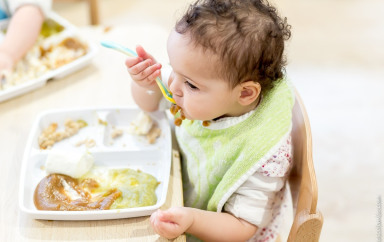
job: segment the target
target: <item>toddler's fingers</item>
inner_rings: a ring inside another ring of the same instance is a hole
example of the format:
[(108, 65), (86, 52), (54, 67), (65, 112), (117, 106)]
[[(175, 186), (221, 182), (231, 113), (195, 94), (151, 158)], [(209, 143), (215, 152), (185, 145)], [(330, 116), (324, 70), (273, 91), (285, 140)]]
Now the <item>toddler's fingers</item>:
[(158, 77), (161, 76), (161, 70), (159, 69), (157, 70), (151, 74), (147, 77), (149, 80), (154, 80)]
[(161, 229), (162, 225), (164, 222), (161, 221), (157, 219), (156, 218), (153, 222), (152, 227), (154, 231), (158, 234), (162, 236), (165, 236), (166, 235), (168, 231), (163, 230)]
[(163, 211), (158, 215), (158, 219), (162, 220), (160, 221), (168, 222), (172, 222), (174, 221), (174, 217), (173, 213), (167, 211)]
[(159, 234), (160, 232), (158, 229), (158, 225), (157, 227), (158, 221), (153, 221), (151, 224), (153, 229), (155, 232), (155, 233)]
[(143, 80), (148, 79), (146, 80), (152, 81), (156, 79), (156, 77), (160, 75), (160, 70), (161, 66), (160, 64), (156, 64), (151, 66), (150, 66), (136, 75), (132, 74), (131, 74), (133, 79), (136, 80)]
[(152, 224), (156, 221), (157, 217), (158, 210), (156, 210), (156, 211), (152, 213), (150, 217), (150, 221)]
[(178, 226), (179, 225), (169, 222), (164, 222), (158, 221), (157, 226), (156, 224), (157, 230), (156, 234), (157, 233), (169, 239), (175, 238), (185, 231), (179, 231)]
[(158, 230), (158, 226), (160, 223), (164, 223), (159, 219), (159, 217), (162, 212), (159, 208), (158, 210), (151, 214), (150, 219), (150, 221), (155, 230)]
[(152, 59), (154, 62), (154, 59), (151, 55), (146, 52), (142, 46), (138, 45), (136, 48), (136, 52), (140, 58), (141, 56), (144, 59)]
[(127, 68), (130, 68), (139, 63), (143, 61), (144, 60), (140, 57), (130, 57), (126, 59), (125, 64)]
[(144, 70), (152, 65), (152, 61), (149, 59), (142, 61), (135, 65), (130, 68), (128, 68), (128, 72), (132, 75), (137, 75), (144, 71)]

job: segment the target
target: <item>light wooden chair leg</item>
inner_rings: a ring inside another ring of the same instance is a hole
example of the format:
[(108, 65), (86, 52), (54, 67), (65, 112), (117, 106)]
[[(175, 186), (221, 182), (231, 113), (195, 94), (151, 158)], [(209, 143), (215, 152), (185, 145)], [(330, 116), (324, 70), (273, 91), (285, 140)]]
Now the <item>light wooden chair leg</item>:
[[(86, 1), (88, 5), (89, 13), (90, 23), (93, 25), (97, 25), (100, 23), (99, 14), (99, 1), (97, 0), (84, 0)], [(53, 0), (59, 2), (65, 2), (69, 0), (67, 0)]]
[(89, 4), (90, 12), (91, 24), (94, 25), (98, 25), (100, 23), (99, 18), (99, 11), (98, 0), (88, 0)]
[(314, 214), (309, 214), (308, 211), (302, 211), (301, 213), (297, 214), (295, 219), (296, 223), (294, 223), (291, 229), (291, 232), (288, 239), (289, 242), (318, 242), (319, 240), (322, 227), (323, 223), (323, 218), (322, 213), (318, 211)]

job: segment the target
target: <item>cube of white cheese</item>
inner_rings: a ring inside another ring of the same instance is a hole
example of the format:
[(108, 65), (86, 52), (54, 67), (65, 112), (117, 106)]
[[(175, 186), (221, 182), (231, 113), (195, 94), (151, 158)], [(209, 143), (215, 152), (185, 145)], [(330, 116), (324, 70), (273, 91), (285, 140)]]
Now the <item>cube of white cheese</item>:
[(45, 165), (46, 171), (49, 174), (57, 173), (67, 175), (74, 178), (78, 178), (82, 176), (89, 171), (92, 167), (94, 163), (94, 158), (89, 152), (81, 153), (62, 152), (52, 150), (48, 155)]

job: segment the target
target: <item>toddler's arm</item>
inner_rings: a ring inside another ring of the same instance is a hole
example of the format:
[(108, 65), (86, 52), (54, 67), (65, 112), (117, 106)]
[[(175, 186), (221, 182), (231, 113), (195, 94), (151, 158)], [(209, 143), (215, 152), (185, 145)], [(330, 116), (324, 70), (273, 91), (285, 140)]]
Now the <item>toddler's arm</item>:
[(7, 31), (5, 38), (0, 45), (0, 70), (5, 69), (12, 69), (14, 64), (24, 56), (29, 49), (33, 46), (39, 35), (42, 24), (44, 20), (44, 16), (40, 8), (34, 5), (24, 5), (19, 7), (12, 17), (9, 25)]
[(176, 237), (186, 232), (195, 236), (202, 240), (207, 241), (245, 241), (251, 238), (257, 232), (257, 226), (256, 226), (245, 221), (237, 218), (227, 213), (220, 213), (184, 207), (176, 207), (163, 211), (159, 210), (152, 214), (150, 220), (155, 232), (164, 237), (171, 239)]
[(133, 81), (131, 87), (132, 95), (137, 105), (142, 109), (149, 112), (156, 111), (158, 108), (159, 103), (162, 97), (162, 94), (157, 85), (155, 79), (160, 76), (161, 73), (160, 70), (162, 66), (149, 54), (141, 46), (137, 46), (136, 51), (139, 57), (133, 57), (127, 58), (125, 63), (128, 69), (128, 71)]

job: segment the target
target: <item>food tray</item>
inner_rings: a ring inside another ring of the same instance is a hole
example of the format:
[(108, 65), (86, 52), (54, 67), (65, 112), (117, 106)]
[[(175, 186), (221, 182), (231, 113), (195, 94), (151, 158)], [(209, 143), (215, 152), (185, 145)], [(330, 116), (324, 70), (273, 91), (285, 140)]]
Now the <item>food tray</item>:
[[(128, 134), (126, 130), (141, 111), (137, 108), (90, 108), (48, 111), (41, 114), (35, 122), (29, 136), (23, 158), (20, 178), (19, 199), (19, 205), (21, 210), (36, 219), (59, 220), (99, 220), (125, 218), (149, 215), (165, 203), (170, 175), (171, 161), (171, 134), (169, 122), (164, 112), (157, 112), (149, 113), (150, 117), (156, 122), (161, 130), (161, 134), (153, 144), (149, 144), (142, 136)], [(152, 206), (110, 210), (84, 211), (49, 211), (37, 210), (34, 204), (33, 197), (36, 186), (47, 174), (44, 168), (45, 161), (49, 152), (53, 150), (71, 152), (80, 149), (88, 150), (95, 158), (94, 166), (106, 166), (110, 168), (124, 168), (139, 169), (154, 176), (160, 183), (156, 189), (157, 203)], [(52, 123), (56, 122), (59, 128), (63, 126), (66, 119), (83, 120), (89, 124), (73, 136), (58, 142), (50, 149), (39, 149), (38, 138), (42, 131)], [(84, 138), (91, 138), (95, 140), (96, 146), (88, 149), (84, 146), (77, 147), (73, 145)], [(113, 142), (109, 138), (113, 126), (124, 130), (124, 134)], [(107, 121), (103, 125), (99, 120)]]
[[(82, 68), (91, 62), (92, 58), (97, 54), (97, 47), (95, 43), (88, 42), (81, 38), (80, 34), (78, 29), (69, 22), (55, 13), (52, 12), (48, 14), (48, 19), (51, 19), (64, 27), (64, 30), (60, 33), (69, 36), (74, 36), (82, 41), (88, 45), (88, 51), (85, 55), (80, 57), (75, 60), (60, 67), (56, 69), (50, 70), (38, 77), (8, 88), (1, 90), (0, 88), (0, 102), (4, 101), (23, 94), (44, 86), (48, 79), (61, 78)], [(4, 30), (7, 26), (9, 21), (8, 20), (0, 21), (0, 30)], [(0, 39), (4, 38), (4, 34), (2, 32), (0, 35)]]

